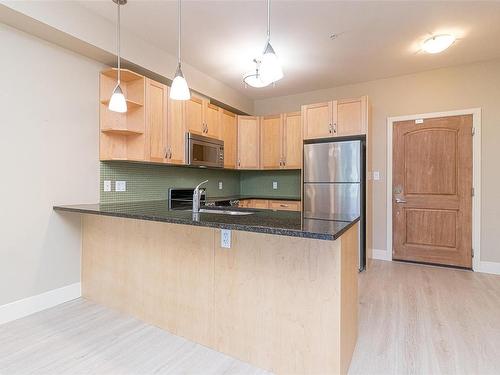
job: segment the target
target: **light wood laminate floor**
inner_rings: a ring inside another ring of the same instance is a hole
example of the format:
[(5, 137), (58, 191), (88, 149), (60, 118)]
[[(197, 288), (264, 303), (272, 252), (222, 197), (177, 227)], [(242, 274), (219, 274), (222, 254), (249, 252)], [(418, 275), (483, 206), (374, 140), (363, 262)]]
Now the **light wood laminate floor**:
[(269, 373), (223, 354), (171, 334), (163, 330), (83, 299), (78, 299), (13, 322), (0, 325), (0, 375), (29, 374), (45, 374), (49, 375), (70, 374), (111, 374), (115, 375), (134, 374), (198, 374), (202, 375), (219, 374), (242, 374), (264, 375)]
[[(392, 262), (372, 261), (369, 271), (360, 275), (360, 329), (358, 341), (349, 374), (471, 374), (475, 375), (500, 374), (500, 276), (489, 275), (450, 269)], [(79, 299), (10, 323), (0, 325), (0, 374), (188, 374), (270, 374), (262, 370), (134, 319), (85, 300)]]
[(460, 270), (394, 262), (372, 261), (369, 271), (360, 275), (360, 328), (358, 341), (350, 369), (349, 374), (420, 374), (424, 375), (439, 374), (466, 374), (471, 375), (500, 374), (500, 276), (490, 275)]

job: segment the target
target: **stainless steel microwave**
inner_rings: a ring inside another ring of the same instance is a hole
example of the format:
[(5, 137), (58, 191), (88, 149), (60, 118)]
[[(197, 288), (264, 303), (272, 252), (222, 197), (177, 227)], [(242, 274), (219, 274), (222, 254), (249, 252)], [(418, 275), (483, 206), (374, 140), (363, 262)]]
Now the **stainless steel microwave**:
[(224, 165), (224, 141), (217, 139), (207, 137), (187, 132), (186, 135), (186, 158), (188, 165), (208, 167), (218, 167), (222, 168)]

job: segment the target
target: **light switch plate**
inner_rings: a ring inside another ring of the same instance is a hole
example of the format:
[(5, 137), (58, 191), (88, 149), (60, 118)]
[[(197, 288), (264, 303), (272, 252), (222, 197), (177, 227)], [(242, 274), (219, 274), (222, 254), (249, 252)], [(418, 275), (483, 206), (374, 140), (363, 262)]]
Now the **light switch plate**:
[(373, 180), (380, 180), (380, 172), (378, 171), (373, 171)]
[(273, 189), (276, 190), (278, 189), (278, 183), (277, 181), (273, 181), (272, 186)]
[(220, 181), (218, 183), (218, 189), (221, 190), (223, 189), (223, 183), (224, 182)]
[(126, 190), (126, 181), (115, 181), (115, 191), (118, 192), (125, 192)]
[(221, 247), (224, 248), (231, 248), (231, 230), (223, 229), (221, 229)]
[(106, 192), (111, 192), (112, 188), (111, 181), (107, 180), (103, 181), (103, 191)]

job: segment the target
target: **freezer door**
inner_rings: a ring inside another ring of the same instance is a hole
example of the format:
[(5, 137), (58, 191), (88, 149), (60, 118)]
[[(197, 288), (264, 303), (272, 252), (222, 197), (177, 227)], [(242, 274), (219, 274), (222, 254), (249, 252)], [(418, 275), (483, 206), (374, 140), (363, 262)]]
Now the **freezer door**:
[(304, 183), (304, 218), (322, 219), (329, 220), (342, 220), (342, 217), (358, 217), (360, 213), (360, 183)]
[(354, 141), (348, 141), (308, 144), (304, 145), (304, 182), (360, 182), (360, 168), (361, 146), (361, 141), (356, 140)]

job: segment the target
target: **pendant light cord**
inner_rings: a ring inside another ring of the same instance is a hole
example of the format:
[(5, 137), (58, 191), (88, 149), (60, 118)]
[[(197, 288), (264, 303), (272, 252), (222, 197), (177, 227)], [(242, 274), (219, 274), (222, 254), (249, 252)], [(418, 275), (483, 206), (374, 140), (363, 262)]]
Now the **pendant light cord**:
[(180, 67), (181, 61), (181, 0), (178, 0), (178, 64)]
[(117, 4), (118, 9), (117, 10), (117, 69), (118, 67), (117, 76), (117, 85), (120, 85), (121, 81), (121, 74), (120, 69), (121, 71), (120, 44), (121, 40), (120, 39), (120, 1), (118, 1)]
[(271, 0), (267, 0), (267, 40), (269, 43), (270, 39), (270, 4)]

